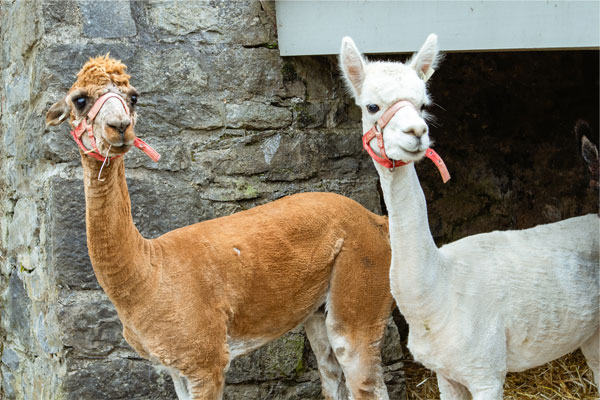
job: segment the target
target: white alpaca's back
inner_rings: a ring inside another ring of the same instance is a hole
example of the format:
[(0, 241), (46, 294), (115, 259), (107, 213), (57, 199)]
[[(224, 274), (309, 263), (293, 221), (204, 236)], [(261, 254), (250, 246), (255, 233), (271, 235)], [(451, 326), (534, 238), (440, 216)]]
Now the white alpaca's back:
[[(519, 371), (548, 362), (578, 348), (584, 340), (599, 329), (600, 295), (599, 278), (600, 268), (598, 264), (599, 252), (600, 221), (597, 215), (591, 214), (523, 230), (507, 231), (496, 231), (467, 237), (442, 247), (440, 252), (452, 266), (451, 291), (462, 295), (452, 297), (456, 303), (452, 309), (460, 321), (486, 325), (495, 320), (499, 329), (505, 329), (507, 345), (507, 370)], [(481, 321), (472, 321), (473, 315)]]

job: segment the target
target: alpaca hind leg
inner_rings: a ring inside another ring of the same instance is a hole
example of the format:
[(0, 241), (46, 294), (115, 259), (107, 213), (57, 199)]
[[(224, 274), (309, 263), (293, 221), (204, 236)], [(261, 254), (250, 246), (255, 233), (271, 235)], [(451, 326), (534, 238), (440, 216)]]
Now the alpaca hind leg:
[(170, 369), (170, 373), (178, 399), (179, 400), (189, 400), (191, 399), (187, 381), (185, 377), (178, 372), (178, 371), (174, 369)]
[(323, 395), (326, 400), (343, 399), (347, 399), (347, 394), (342, 370), (338, 362), (328, 339), (324, 312), (318, 310), (306, 320), (304, 324), (306, 334), (316, 358), (320, 375)]
[(473, 400), (503, 400), (503, 387), (495, 387), (483, 390), (473, 390)]
[(370, 221), (362, 221), (357, 220), (356, 224), (363, 230), (360, 239), (350, 235), (344, 239), (343, 247), (335, 260), (331, 277), (329, 294), (326, 306), (327, 314), (326, 323), (328, 338), (343, 372), (352, 400), (375, 399), (389, 400), (387, 389), (384, 381), (381, 357), (381, 347), (388, 320), (394, 304), (390, 289), (389, 273), (390, 257), (386, 247), (389, 242), (386, 227), (374, 224)]
[(470, 385), (469, 389), (472, 394), (473, 400), (503, 400), (503, 388), (505, 377), (505, 373), (499, 376), (488, 375), (490, 376), (485, 379), (486, 380), (481, 382), (477, 385)]
[(586, 359), (587, 363), (589, 367), (592, 371), (594, 376), (594, 381), (599, 391), (600, 389), (600, 331), (597, 331), (594, 335), (585, 342), (581, 347), (582, 352)]
[[(350, 398), (354, 400), (380, 399), (385, 400), (389, 399), (386, 386), (383, 377), (383, 370), (381, 364), (381, 338), (377, 339), (373, 341), (358, 332), (353, 332), (353, 335), (346, 335), (336, 330), (335, 325), (330, 322), (328, 317), (327, 330), (330, 343), (335, 353), (337, 359), (343, 370), (346, 380), (346, 384), (350, 393)], [(352, 338), (356, 333), (362, 340), (358, 340)]]
[(447, 378), (438, 373), (436, 373), (439, 391), (440, 391), (440, 400), (470, 400), (471, 396), (467, 388), (463, 385)]

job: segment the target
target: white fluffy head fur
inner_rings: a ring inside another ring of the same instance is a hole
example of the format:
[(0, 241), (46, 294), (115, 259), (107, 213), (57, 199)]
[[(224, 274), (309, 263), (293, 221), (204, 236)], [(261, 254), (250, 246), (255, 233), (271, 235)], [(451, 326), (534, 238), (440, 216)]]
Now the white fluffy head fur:
[[(400, 100), (409, 100), (416, 108), (406, 107), (399, 110), (386, 127), (383, 134), (386, 152), (389, 158), (397, 160), (410, 161), (420, 160), (431, 143), (423, 107), (430, 104), (425, 82), (423, 78), (436, 66), (440, 58), (435, 34), (431, 34), (417, 53), (405, 64), (398, 62), (370, 62), (363, 57), (350, 37), (343, 38), (340, 54), (340, 66), (345, 80), (362, 112), (363, 128), (364, 133), (370, 129), (385, 110)], [(370, 144), (376, 153), (380, 154), (374, 139)]]

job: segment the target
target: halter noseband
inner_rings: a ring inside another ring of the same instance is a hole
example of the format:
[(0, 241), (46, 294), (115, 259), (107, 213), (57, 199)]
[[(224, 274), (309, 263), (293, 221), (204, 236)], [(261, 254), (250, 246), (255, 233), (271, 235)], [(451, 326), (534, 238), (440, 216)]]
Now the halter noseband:
[[(399, 160), (393, 160), (388, 157), (385, 151), (383, 136), (383, 130), (395, 114), (401, 109), (408, 106), (417, 109), (412, 102), (405, 100), (400, 100), (392, 105), (384, 112), (371, 129), (364, 133), (362, 139), (363, 147), (373, 159), (377, 163), (393, 171), (395, 167), (406, 165), (409, 163)], [(435, 164), (439, 171), (443, 181), (445, 183), (450, 179), (450, 175), (444, 162), (440, 156), (432, 149), (428, 148), (426, 151), (425, 156), (431, 160)], [(378, 147), (382, 156), (376, 154), (370, 145), (372, 138), (376, 138)]]
[[(100, 161), (106, 161), (107, 157), (102, 155), (100, 151), (97, 147), (93, 131), (93, 122), (98, 113), (108, 99), (115, 98), (120, 101), (127, 115), (130, 115), (129, 109), (124, 99), (120, 96), (114, 93), (109, 92), (99, 97), (88, 113), (75, 128), (69, 132), (77, 144), (86, 154)], [(149, 156), (153, 161), (157, 162), (161, 157), (159, 153), (141, 139), (135, 137), (133, 145), (141, 150)], [(81, 138), (84, 132), (87, 132), (92, 149), (87, 149), (83, 143)], [(120, 157), (124, 154), (109, 157), (109, 161)]]

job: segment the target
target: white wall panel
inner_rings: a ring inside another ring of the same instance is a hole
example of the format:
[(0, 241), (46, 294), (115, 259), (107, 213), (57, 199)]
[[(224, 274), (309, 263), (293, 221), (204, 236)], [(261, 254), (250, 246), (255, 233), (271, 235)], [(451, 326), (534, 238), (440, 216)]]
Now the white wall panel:
[(600, 1), (594, 1), (380, 1), (370, 0), (338, 1), (322, 1), (278, 0), (276, 5), (279, 45), (280, 52), (282, 56), (300, 55), (337, 54), (342, 37), (347, 35), (353, 38), (363, 53), (384, 53), (411, 52), (417, 50), (429, 33), (434, 32), (438, 34), (441, 49), (445, 51), (478, 51), (493, 50), (598, 48), (600, 44)]

